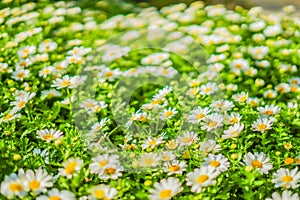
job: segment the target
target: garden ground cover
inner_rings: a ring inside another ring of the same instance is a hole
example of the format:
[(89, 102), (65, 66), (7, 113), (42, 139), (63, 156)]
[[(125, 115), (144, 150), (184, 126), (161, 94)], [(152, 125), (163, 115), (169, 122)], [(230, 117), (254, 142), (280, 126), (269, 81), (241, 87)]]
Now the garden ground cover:
[(1, 199), (174, 199), (299, 199), (300, 164), (299, 71), (300, 59), (299, 54), (300, 18), (294, 15), (296, 11), (293, 6), (285, 6), (280, 13), (272, 14), (257, 6), (248, 10), (238, 7), (234, 10), (228, 10), (222, 5), (206, 5), (202, 2), (196, 2), (190, 5), (176, 4), (159, 9), (152, 7), (140, 8), (128, 3), (104, 1), (59, 1), (23, 2), (3, 0), (0, 4), (0, 76), (1, 80), (0, 113), (0, 161)]

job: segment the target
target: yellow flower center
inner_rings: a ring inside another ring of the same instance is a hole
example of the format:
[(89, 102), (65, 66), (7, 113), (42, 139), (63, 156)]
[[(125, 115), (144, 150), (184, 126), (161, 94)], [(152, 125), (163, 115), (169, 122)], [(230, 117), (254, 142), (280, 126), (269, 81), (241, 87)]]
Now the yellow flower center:
[(158, 142), (154, 139), (150, 141), (149, 144), (150, 145), (152, 146), (156, 144)]
[(200, 185), (201, 184), (208, 180), (209, 178), (210, 177), (205, 174), (198, 176), (197, 181)]
[(197, 119), (201, 119), (206, 116), (204, 115), (206, 114), (201, 113), (197, 114), (196, 117)]
[(181, 168), (177, 165), (171, 165), (170, 167), (169, 165), (169, 170), (173, 172), (175, 172), (179, 170)]
[(107, 165), (109, 161), (107, 160), (102, 160), (99, 162), (99, 166), (102, 167), (106, 166)]
[(252, 166), (258, 168), (262, 168), (262, 163), (260, 161), (256, 160), (255, 159), (252, 163)]
[(18, 74), (17, 75), (18, 78), (22, 78), (26, 75), (24, 73), (20, 73)]
[(247, 96), (245, 95), (240, 98), (240, 102), (243, 102), (247, 100)]
[(220, 166), (220, 162), (216, 161), (218, 160), (214, 160), (210, 162), (210, 165), (216, 168)]
[(211, 91), (213, 89), (209, 88), (206, 88), (205, 91), (207, 93)]
[(22, 190), (22, 186), (20, 184), (16, 183), (12, 183), (9, 185), (9, 189), (13, 192), (18, 192)]
[(173, 197), (172, 196), (171, 194), (171, 190), (165, 189), (166, 190), (162, 190), (160, 193), (160, 198), (164, 199), (169, 198)]
[(39, 188), (40, 186), (40, 182), (36, 180), (34, 180), (30, 182), (29, 185), (29, 186), (31, 190), (35, 190)]
[(22, 108), (25, 104), (26, 102), (25, 101), (21, 101), (18, 105), (18, 108)]
[(165, 113), (165, 117), (169, 117), (174, 113), (171, 111), (166, 111)]
[(145, 164), (148, 165), (152, 165), (154, 162), (155, 161), (151, 158), (146, 158), (144, 161)]
[(240, 69), (244, 66), (243, 65), (239, 63), (240, 64), (236, 64), (235, 67), (235, 68)]
[(49, 200), (61, 200), (61, 198), (57, 196), (52, 196), (47, 199)]
[(104, 173), (108, 175), (114, 174), (116, 170), (115, 168), (108, 168), (104, 170)]
[(106, 77), (110, 77), (114, 75), (113, 74), (110, 70), (109, 72), (106, 72), (105, 75)]
[(208, 123), (208, 126), (210, 127), (214, 127), (218, 124), (217, 123), (216, 121), (212, 121)]
[(96, 190), (95, 193), (95, 197), (101, 199), (99, 198), (103, 198), (105, 194), (104, 190), (100, 189), (98, 190)]
[(77, 163), (75, 162), (71, 162), (66, 166), (65, 170), (66, 174), (73, 174), (77, 165)]
[(62, 82), (61, 85), (63, 87), (69, 86), (71, 83), (69, 80), (66, 80)]
[(266, 115), (272, 115), (273, 113), (274, 112), (270, 110), (267, 110), (263, 113)]
[(42, 137), (46, 140), (50, 140), (54, 138), (55, 137), (51, 134), (46, 134)]
[(264, 124), (259, 124), (257, 128), (258, 128), (258, 130), (262, 131), (266, 129), (267, 126)]
[(4, 120), (10, 120), (8, 119), (12, 118), (12, 116), (9, 112), (4, 118)]
[(184, 139), (183, 137), (183, 142), (185, 143), (189, 143), (193, 141), (193, 138), (189, 137), (185, 137)]
[(237, 121), (239, 120), (235, 117), (231, 119), (230, 118), (230, 122), (231, 124), (239, 122)]
[(284, 176), (282, 178), (283, 183), (284, 182), (289, 182), (293, 181), (293, 177), (292, 177), (288, 175)]
[(94, 107), (96, 105), (94, 103), (90, 102), (86, 104), (86, 107), (89, 108)]

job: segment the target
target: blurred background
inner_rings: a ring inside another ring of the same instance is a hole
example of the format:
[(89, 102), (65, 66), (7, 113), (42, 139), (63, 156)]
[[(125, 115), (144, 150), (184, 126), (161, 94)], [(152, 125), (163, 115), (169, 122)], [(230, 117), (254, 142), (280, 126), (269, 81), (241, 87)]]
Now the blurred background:
[[(300, 9), (300, 0), (202, 0), (207, 4), (222, 4), (226, 5), (227, 8), (232, 9), (236, 6), (239, 5), (245, 8), (249, 8), (255, 6), (260, 6), (267, 9), (272, 10), (278, 10), (287, 5), (295, 5), (297, 9)], [(185, 3), (189, 4), (195, 1), (196, 0), (129, 0), (129, 2), (135, 2), (140, 3), (141, 6), (145, 6), (150, 5), (155, 6), (159, 8), (168, 5), (178, 3)]]

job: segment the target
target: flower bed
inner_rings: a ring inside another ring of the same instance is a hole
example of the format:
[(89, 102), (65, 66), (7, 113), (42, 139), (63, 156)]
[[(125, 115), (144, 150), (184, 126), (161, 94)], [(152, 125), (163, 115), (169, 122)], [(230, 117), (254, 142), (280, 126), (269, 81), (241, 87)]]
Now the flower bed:
[(96, 1), (20, 3), (8, 0), (0, 2), (0, 43), (1, 111), (0, 115), (1, 145), (0, 163), (1, 199), (154, 199), (299, 199), (300, 171), (298, 167), (300, 162), (299, 73), (300, 58), (299, 54), (300, 18), (293, 15), (294, 7), (290, 6), (284, 7), (280, 13), (270, 14), (258, 6), (248, 10), (238, 7), (234, 10), (226, 10), (223, 5), (206, 6), (201, 2), (196, 2), (188, 6), (181, 4), (172, 5), (158, 10), (154, 7), (142, 8), (123, 2)]

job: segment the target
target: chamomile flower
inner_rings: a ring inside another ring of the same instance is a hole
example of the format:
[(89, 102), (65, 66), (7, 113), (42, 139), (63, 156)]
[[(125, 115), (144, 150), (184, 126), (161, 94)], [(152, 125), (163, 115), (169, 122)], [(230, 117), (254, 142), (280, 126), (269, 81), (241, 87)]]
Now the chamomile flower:
[(200, 94), (203, 95), (210, 95), (212, 94), (218, 90), (218, 88), (216, 84), (217, 83), (208, 82), (207, 84), (203, 85), (200, 86)]
[(163, 151), (161, 154), (161, 160), (167, 162), (167, 161), (171, 161), (175, 159), (177, 157), (170, 151)]
[(13, 79), (22, 81), (23, 80), (26, 78), (28, 78), (30, 75), (30, 71), (28, 69), (18, 68), (13, 72), (12, 77)]
[(35, 170), (34, 171), (30, 169), (25, 172), (24, 176), (26, 180), (27, 185), (32, 192), (36, 194), (37, 194), (48, 191), (47, 190), (47, 188), (49, 188), (53, 186), (52, 180), (52, 176), (49, 175), (45, 169), (40, 169), (42, 168)]
[(221, 172), (227, 171), (229, 169), (230, 165), (229, 161), (224, 155), (220, 154), (215, 155), (213, 154), (208, 154), (208, 157), (204, 158), (204, 163), (203, 161), (202, 166), (211, 167), (215, 168), (216, 171)]
[(60, 177), (61, 176), (66, 176), (68, 178), (72, 178), (73, 174), (79, 171), (80, 171), (82, 164), (83, 166), (83, 161), (81, 159), (77, 158), (69, 158), (69, 159), (63, 162), (62, 164), (63, 168), (60, 168), (58, 169)]
[(27, 193), (27, 188), (24, 180), (16, 174), (15, 175), (14, 173), (9, 176), (5, 176), (3, 181), (2, 182), (0, 187), (1, 187), (0, 191), (2, 195), (10, 199), (11, 199), (17, 196), (20, 197), (24, 197)]
[(215, 129), (223, 126), (223, 121), (224, 117), (221, 115), (217, 113), (212, 113), (214, 114), (207, 115), (203, 121), (202, 120), (201, 126), (201, 130), (207, 130), (208, 132), (213, 130)]
[(42, 195), (37, 197), (36, 200), (73, 200), (75, 199), (75, 195), (71, 192), (67, 190), (62, 190), (60, 191), (56, 188), (54, 188), (50, 190), (47, 193), (47, 195)]
[(207, 154), (211, 152), (213, 153), (218, 152), (221, 150), (221, 146), (218, 144), (217, 144), (215, 140), (209, 139), (211, 140), (204, 141), (200, 143), (200, 150), (203, 154)]
[(299, 186), (300, 176), (300, 172), (299, 172), (297, 167), (295, 168), (290, 170), (285, 168), (281, 168), (276, 171), (273, 175), (272, 183), (274, 183), (276, 188), (280, 187), (287, 188), (298, 188)]
[(279, 113), (280, 109), (279, 107), (272, 104), (273, 105), (267, 105), (264, 107), (258, 107), (257, 110), (258, 110), (260, 114), (268, 116), (274, 115), (278, 113)]
[(249, 64), (248, 61), (242, 58), (238, 59), (233, 60), (230, 66), (232, 71), (236, 74), (238, 75), (242, 72), (240, 71), (245, 71), (249, 68)]
[(108, 118), (104, 118), (99, 121), (101, 122), (96, 122), (96, 123), (92, 125), (91, 130), (92, 133), (95, 133), (100, 130), (106, 125), (109, 120)]
[(58, 89), (67, 88), (74, 88), (77, 83), (76, 82), (78, 78), (78, 76), (71, 77), (68, 75), (63, 76), (62, 78), (58, 78), (53, 81), (52, 87), (54, 87)]
[(277, 91), (273, 90), (266, 90), (263, 94), (264, 97), (266, 98), (273, 99), (277, 97)]
[(15, 107), (12, 109), (18, 111), (24, 108), (27, 102), (31, 100), (35, 95), (35, 93), (26, 93), (28, 92), (25, 93), (21, 96), (17, 96), (15, 100), (16, 101), (11, 102), (10, 105)]
[(265, 118), (260, 118), (258, 119), (251, 125), (255, 132), (256, 131), (263, 133), (266, 130), (272, 129), (273, 121), (273, 120)]
[(193, 124), (197, 124), (201, 121), (204, 120), (205, 117), (211, 112), (210, 108), (206, 107), (205, 108), (197, 107), (198, 108), (194, 109), (191, 111), (189, 116), (188, 117), (188, 122)]
[(171, 118), (176, 114), (179, 112), (175, 109), (177, 108), (167, 108), (169, 109), (165, 109), (161, 112), (160, 117), (162, 120), (166, 120)]
[(94, 174), (103, 174), (105, 170), (111, 166), (119, 166), (119, 156), (114, 154), (102, 154), (104, 155), (99, 155), (95, 157), (92, 158), (92, 160), (93, 162), (89, 165), (91, 173)]
[(59, 131), (60, 130), (55, 130), (51, 128), (52, 129), (48, 129), (38, 130), (37, 133), (37, 138), (42, 139), (40, 140), (45, 140), (47, 142), (51, 142), (51, 141), (59, 139), (63, 137), (63, 132)]
[(280, 194), (277, 192), (272, 193), (272, 198), (266, 198), (266, 200), (298, 200), (300, 199), (297, 193), (294, 193), (294, 195), (291, 191), (285, 190), (281, 193), (283, 194)]
[(119, 165), (111, 165), (107, 166), (104, 170), (103, 173), (99, 173), (98, 175), (100, 179), (104, 180), (113, 179), (115, 180), (122, 176), (122, 173), (120, 173), (124, 170), (123, 166)]
[(229, 114), (231, 115), (226, 115), (224, 121), (227, 123), (232, 124), (239, 123), (242, 117), (239, 113), (233, 112), (231, 113)]
[(21, 116), (16, 109), (13, 109), (11, 110), (6, 113), (1, 115), (0, 122), (8, 122), (12, 120), (20, 118)]
[(18, 50), (17, 54), (19, 58), (26, 58), (31, 55), (33, 55), (36, 51), (36, 47), (32, 45), (33, 46), (27, 46), (23, 47)]
[(179, 179), (171, 177), (170, 177), (166, 179), (162, 179), (160, 182), (156, 182), (154, 185), (154, 189), (151, 189), (150, 192), (149, 199), (152, 200), (168, 200), (170, 199), (182, 191), (183, 189), (179, 180)]
[(49, 75), (54, 71), (54, 67), (50, 66), (46, 66), (48, 67), (44, 67), (41, 71), (40, 69), (39, 76), (40, 76), (44, 78), (45, 78)]
[(180, 146), (189, 146), (194, 143), (197, 142), (198, 138), (198, 135), (196, 133), (192, 132), (185, 132), (184, 134), (179, 136), (176, 138), (177, 142)]
[(191, 186), (191, 192), (193, 192), (200, 193), (203, 189), (205, 187), (216, 184), (216, 180), (214, 179), (221, 173), (217, 171), (212, 167), (202, 167), (200, 168), (196, 168), (193, 172), (189, 172), (186, 179), (188, 187), (189, 186)]
[(152, 149), (157, 146), (163, 143), (164, 141), (163, 142), (163, 137), (161, 136), (159, 137), (148, 137), (141, 146), (143, 149), (147, 149), (148, 148)]
[(107, 200), (113, 199), (117, 194), (117, 190), (114, 188), (108, 185), (107, 185), (102, 184), (95, 186), (91, 188), (90, 193), (91, 194), (89, 199), (94, 200), (98, 199)]
[(145, 167), (156, 167), (159, 163), (161, 159), (161, 155), (160, 157), (157, 153), (154, 153), (150, 152), (152, 153), (148, 153), (142, 154), (140, 155), (139, 162), (140, 166)]
[(265, 46), (258, 46), (256, 47), (249, 47), (248, 50), (249, 54), (255, 59), (256, 59), (260, 60), (266, 58), (264, 57), (268, 54), (269, 50), (269, 47)]
[(42, 96), (43, 98), (47, 98), (60, 97), (61, 96), (60, 92), (55, 89), (49, 89), (51, 90), (46, 90), (42, 91), (41, 97)]
[(234, 106), (233, 102), (232, 102), (228, 100), (216, 100), (212, 102), (210, 106), (214, 111), (224, 112), (232, 110), (232, 109)]
[(259, 153), (255, 152), (254, 154), (250, 152), (248, 152), (244, 157), (244, 163), (248, 166), (255, 168), (262, 174), (268, 174), (268, 172), (272, 169), (273, 165), (270, 160), (270, 158), (266, 157), (266, 156), (263, 152)]
[(232, 96), (232, 99), (236, 101), (237, 102), (242, 103), (247, 101), (248, 97), (248, 93), (244, 92), (242, 92), (237, 94), (236, 94)]
[(244, 124), (236, 123), (232, 126), (230, 126), (226, 131), (225, 129), (223, 136), (222, 134), (222, 138), (227, 139), (227, 138), (231, 138), (238, 137), (243, 130), (244, 128)]
[(169, 161), (164, 163), (163, 166), (163, 170), (167, 173), (169, 174), (167, 175), (178, 174), (182, 174), (186, 169), (186, 163), (184, 161), (172, 160), (174, 161)]

